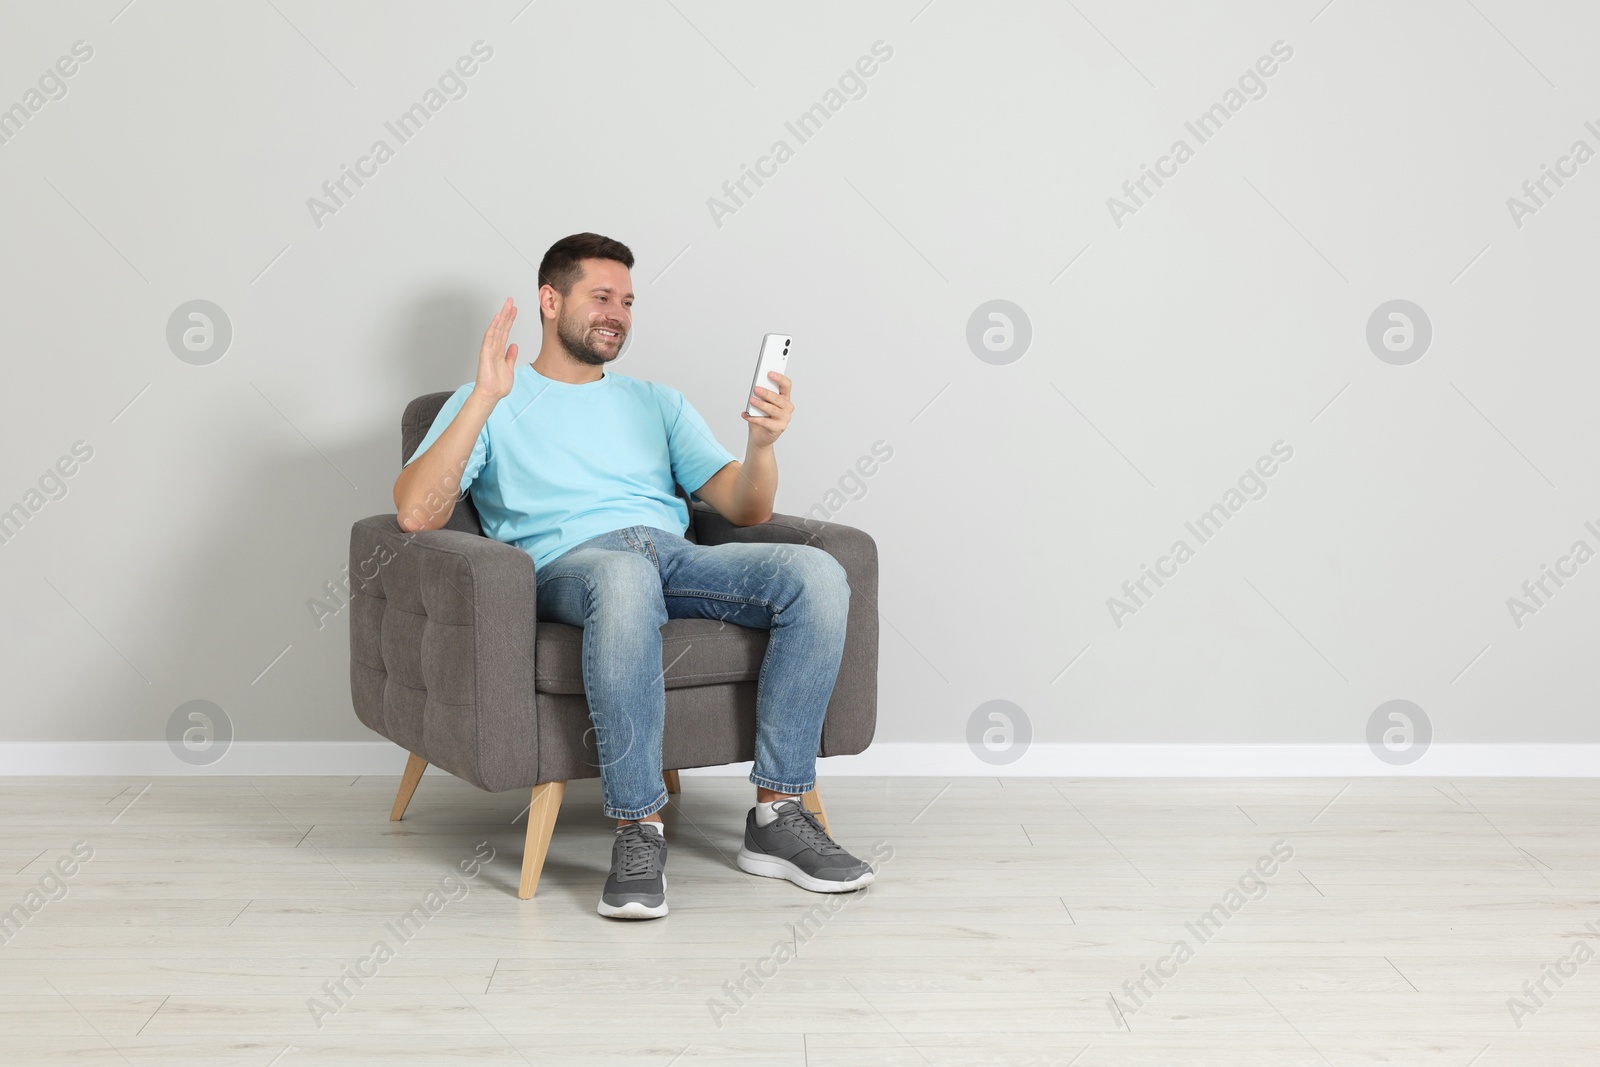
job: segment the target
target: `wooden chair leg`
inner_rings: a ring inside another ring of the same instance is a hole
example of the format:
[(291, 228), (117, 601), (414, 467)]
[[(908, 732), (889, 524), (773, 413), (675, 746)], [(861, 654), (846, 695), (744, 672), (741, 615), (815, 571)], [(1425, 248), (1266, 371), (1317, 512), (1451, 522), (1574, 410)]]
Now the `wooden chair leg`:
[(803, 794), (802, 804), (806, 809), (816, 814), (824, 830), (831, 834), (825, 809), (817, 787)]
[(679, 771), (675, 770), (667, 770), (663, 772), (663, 778), (666, 789), (669, 794), (678, 794), (680, 791)]
[(521, 899), (531, 899), (535, 893), (564, 793), (565, 782), (558, 781), (538, 785), (532, 788), (524, 855), (518, 894)]
[(408, 760), (391, 813), (391, 821), (400, 821), (403, 816), (427, 766), (427, 762), (412, 752)]

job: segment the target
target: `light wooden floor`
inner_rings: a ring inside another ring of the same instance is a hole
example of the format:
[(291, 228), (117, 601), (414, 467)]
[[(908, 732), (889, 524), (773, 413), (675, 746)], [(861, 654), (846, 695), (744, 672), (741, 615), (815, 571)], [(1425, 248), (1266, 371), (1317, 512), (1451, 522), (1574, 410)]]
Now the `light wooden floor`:
[[(358, 778), (0, 779), (0, 913), (18, 903), (78, 840), (94, 849), (63, 898), (43, 905), (0, 951), (0, 1063), (102, 1065), (601, 1064), (863, 1067), (870, 1065), (1400, 1064), (1487, 1067), (1600, 1063), (1600, 959), (1586, 962), (1518, 1026), (1506, 1002), (1583, 943), (1600, 950), (1600, 782), (1588, 780), (1267, 780), (823, 779), (822, 792), (836, 836), (860, 856), (891, 845), (874, 888), (834, 899), (741, 873), (732, 864), (753, 790), (740, 779), (687, 777), (668, 814), (670, 916), (627, 925), (594, 914), (611, 847), (594, 780), (571, 785), (536, 899), (516, 899), (524, 794), (486, 795), (451, 777), (426, 777), (403, 823), (387, 821), (398, 776)], [(1188, 928), (1280, 840), (1294, 856), (1203, 944)], [(497, 855), (406, 942), (389, 928), (485, 840)], [(307, 1002), (382, 940), (394, 953), (318, 1028)], [(1183, 939), (1194, 953), (1139, 1006), (1122, 990)], [(719, 1025), (707, 1003), (758, 963), (773, 975)], [(805, 940), (787, 925), (828, 901)], [(799, 943), (796, 958), (763, 965), (778, 946)]]

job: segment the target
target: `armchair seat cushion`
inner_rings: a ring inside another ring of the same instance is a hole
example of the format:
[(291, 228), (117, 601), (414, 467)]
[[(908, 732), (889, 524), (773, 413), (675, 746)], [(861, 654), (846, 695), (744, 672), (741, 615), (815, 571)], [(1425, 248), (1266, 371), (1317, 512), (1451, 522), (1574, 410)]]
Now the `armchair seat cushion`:
[[(671, 619), (662, 627), (664, 684), (667, 689), (757, 680), (770, 633), (712, 619)], [(540, 622), (535, 650), (535, 689), (539, 692), (555, 694), (583, 694), (581, 628), (553, 622)]]

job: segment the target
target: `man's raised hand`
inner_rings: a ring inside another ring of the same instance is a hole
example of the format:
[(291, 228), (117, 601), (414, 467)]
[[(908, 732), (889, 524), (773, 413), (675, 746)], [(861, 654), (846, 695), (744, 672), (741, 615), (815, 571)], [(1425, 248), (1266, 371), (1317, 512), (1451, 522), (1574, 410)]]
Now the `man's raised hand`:
[(507, 339), (518, 310), (512, 298), (508, 298), (485, 332), (479, 355), (475, 387), (475, 391), (497, 401), (510, 393), (514, 379), (518, 346), (514, 343), (507, 346)]

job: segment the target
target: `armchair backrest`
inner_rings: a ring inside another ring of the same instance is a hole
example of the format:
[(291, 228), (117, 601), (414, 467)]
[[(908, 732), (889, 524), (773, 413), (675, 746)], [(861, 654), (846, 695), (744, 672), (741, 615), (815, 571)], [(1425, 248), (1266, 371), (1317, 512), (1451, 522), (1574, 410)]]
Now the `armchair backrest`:
[[(408, 404), (402, 418), (402, 465), (408, 461), (431, 427), (438, 413), (453, 392), (445, 391), (427, 394), (417, 397)], [(445, 528), (483, 536), (483, 530), (469, 490), (458, 502)], [(684, 500), (691, 519), (685, 536), (689, 541), (698, 543), (693, 522), (694, 508), (687, 492), (675, 483), (674, 488), (677, 495)]]

